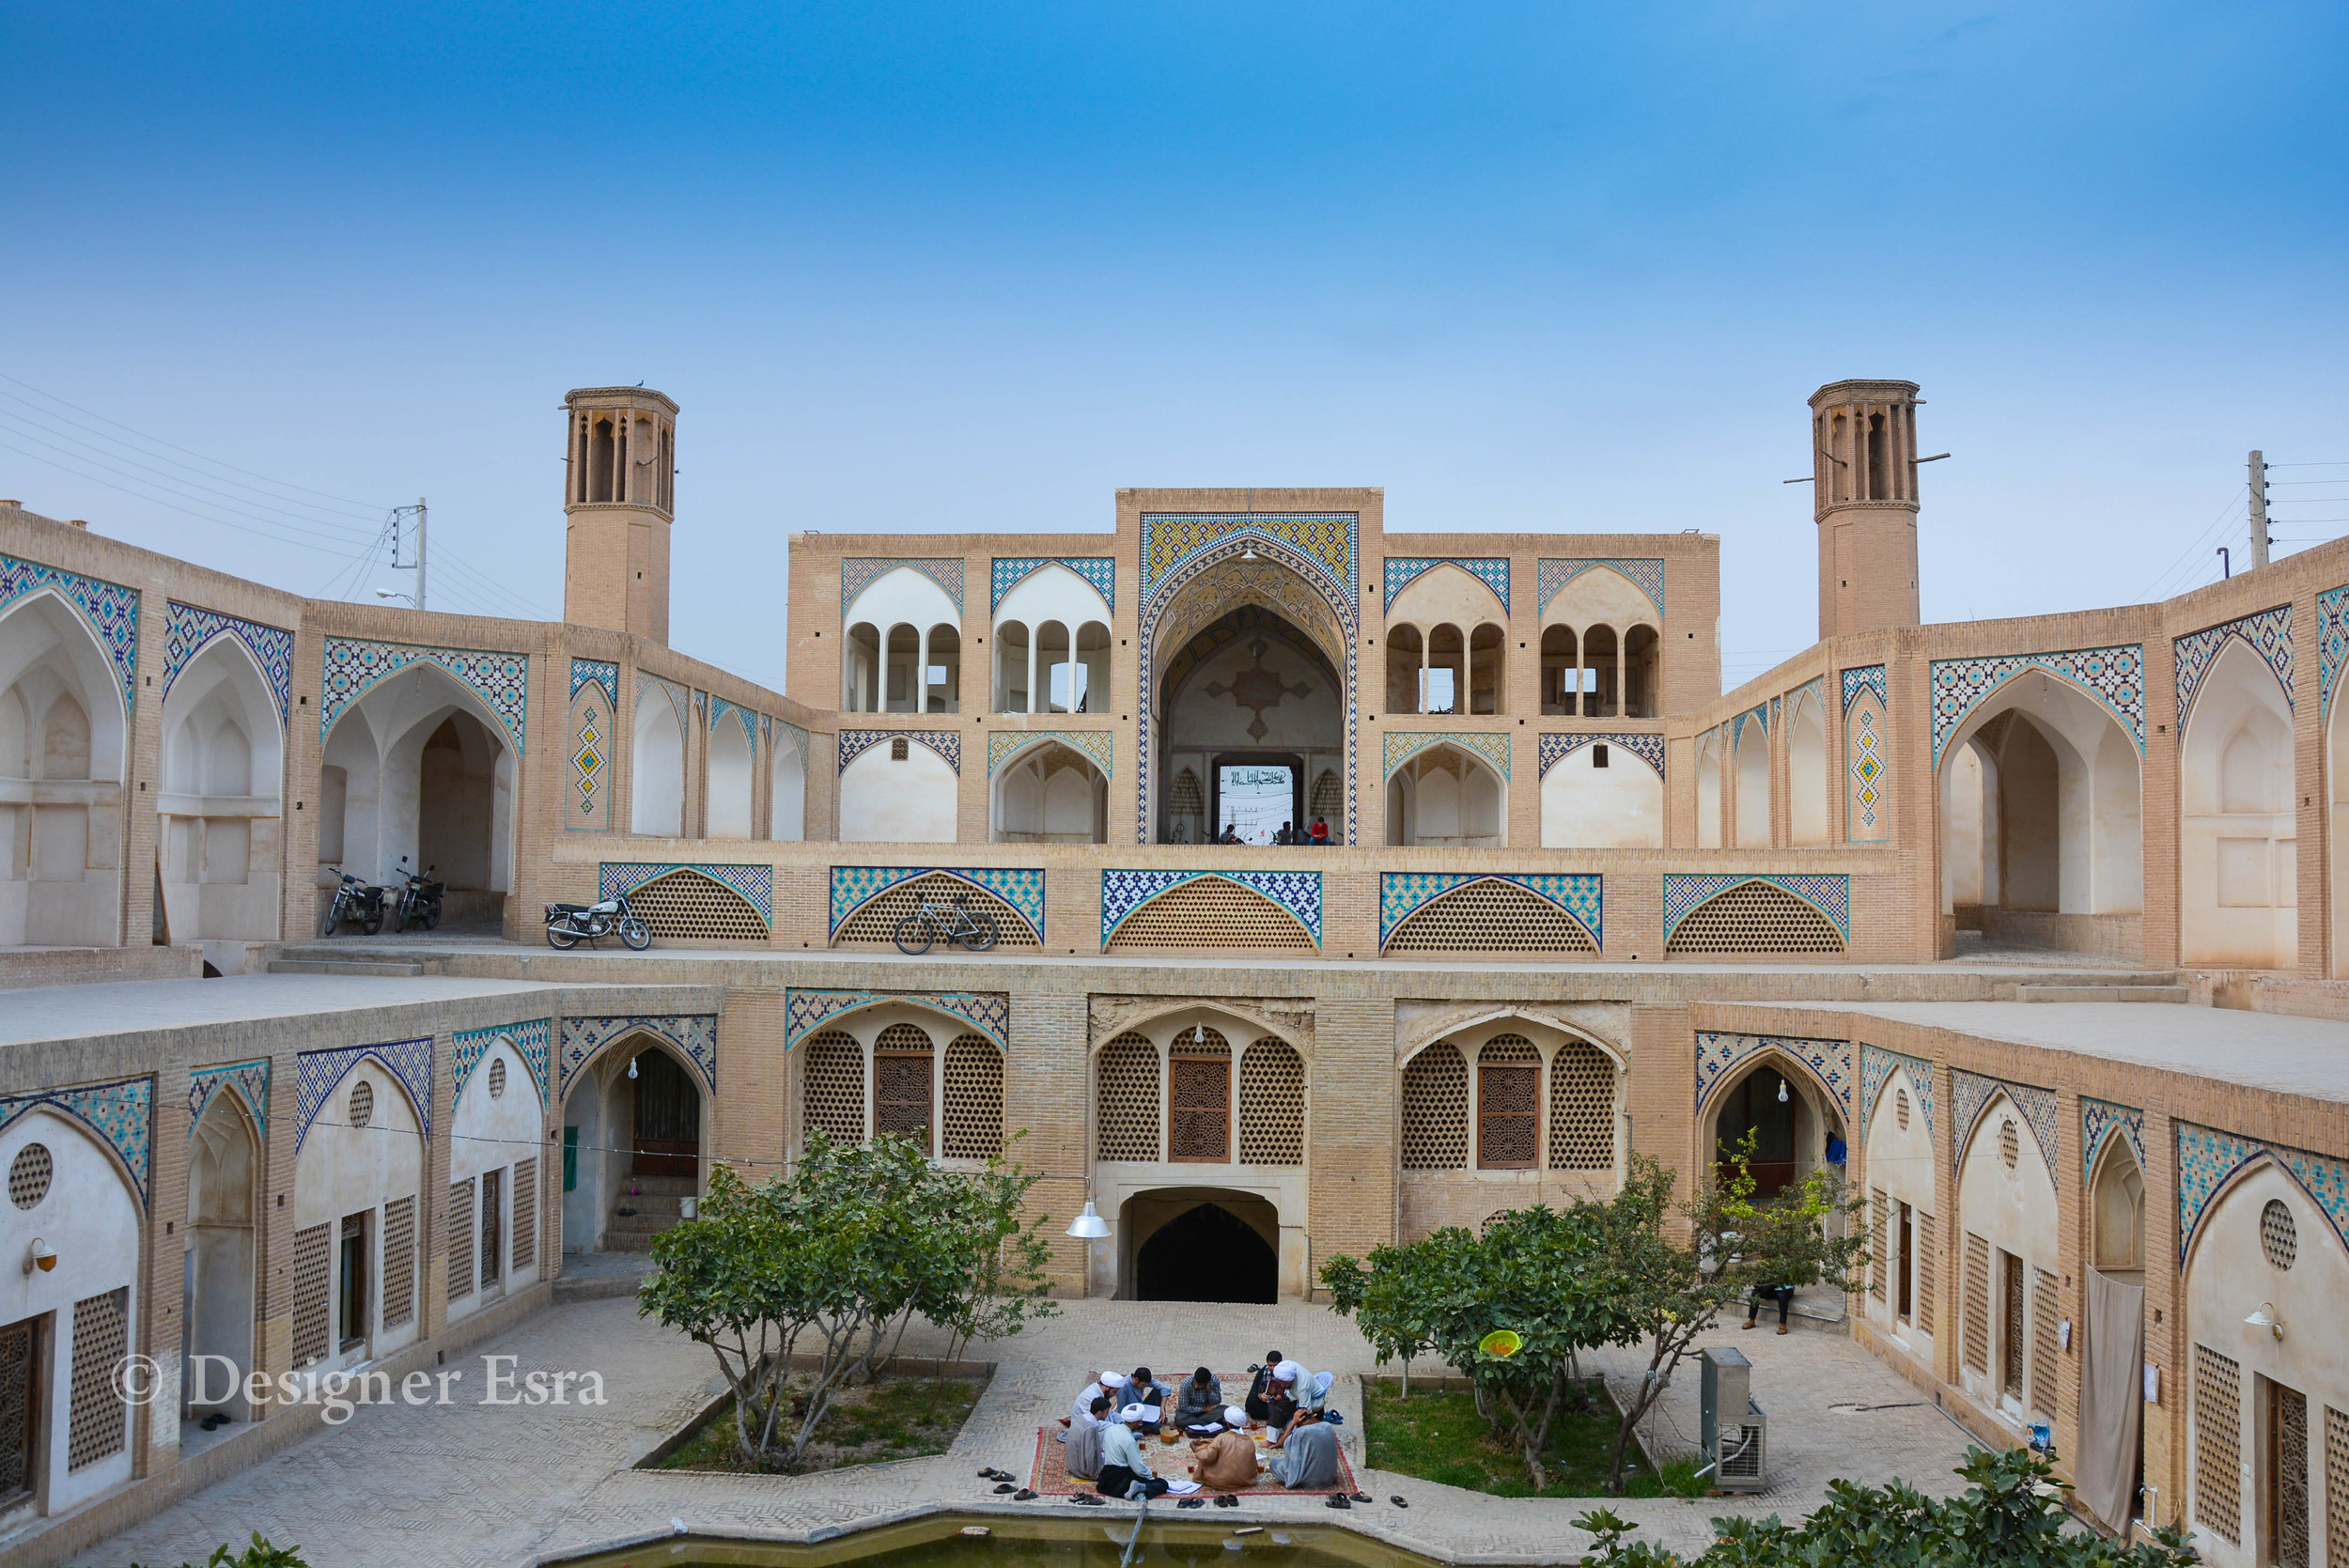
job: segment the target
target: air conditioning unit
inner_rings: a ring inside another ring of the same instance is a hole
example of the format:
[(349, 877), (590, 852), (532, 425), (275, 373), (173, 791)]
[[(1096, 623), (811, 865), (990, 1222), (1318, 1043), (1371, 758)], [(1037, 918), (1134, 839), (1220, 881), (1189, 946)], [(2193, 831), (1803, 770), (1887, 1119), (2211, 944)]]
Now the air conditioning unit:
[(1700, 1352), (1702, 1376), (1700, 1441), (1716, 1488), (1727, 1492), (1760, 1492), (1766, 1486), (1766, 1418), (1750, 1395), (1750, 1364), (1740, 1352), (1725, 1347)]

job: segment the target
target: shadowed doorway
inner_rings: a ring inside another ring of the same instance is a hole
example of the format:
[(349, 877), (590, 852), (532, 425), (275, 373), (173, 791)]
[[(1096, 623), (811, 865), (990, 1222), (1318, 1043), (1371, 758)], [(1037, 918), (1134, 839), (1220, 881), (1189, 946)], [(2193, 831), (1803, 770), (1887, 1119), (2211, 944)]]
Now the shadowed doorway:
[[(1221, 1203), (1202, 1202), (1167, 1220), (1142, 1241), (1134, 1259), (1135, 1297), (1144, 1300), (1272, 1303), (1278, 1300), (1278, 1257), (1275, 1250), (1252, 1225)], [(1270, 1208), (1255, 1199), (1255, 1206)]]
[(698, 1172), (699, 1094), (683, 1067), (661, 1050), (646, 1048), (636, 1059), (633, 1175), (692, 1177)]

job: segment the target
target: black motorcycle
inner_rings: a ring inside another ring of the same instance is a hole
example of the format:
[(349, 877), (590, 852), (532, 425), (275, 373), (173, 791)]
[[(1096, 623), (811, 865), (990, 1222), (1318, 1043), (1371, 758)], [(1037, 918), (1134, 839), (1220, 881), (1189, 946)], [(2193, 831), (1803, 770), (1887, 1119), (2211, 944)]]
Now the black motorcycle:
[(321, 923), (319, 934), (322, 938), (333, 937), (346, 921), (358, 924), (364, 934), (371, 936), (381, 932), (386, 915), (385, 901), (390, 889), (368, 884), (346, 872), (340, 872), (340, 884), (334, 893), (330, 908)]
[(404, 932), (414, 923), (428, 930), (436, 929), (441, 922), (445, 883), (429, 879), (437, 865), (419, 873), (405, 870), (407, 859), (404, 855), (398, 860), (405, 878), (399, 890), (394, 915), (396, 931)]
[(544, 906), (547, 938), (552, 947), (568, 951), (583, 939), (593, 942), (603, 937), (616, 934), (629, 949), (641, 952), (649, 946), (651, 933), (644, 921), (635, 915), (625, 895), (590, 905), (551, 904)]

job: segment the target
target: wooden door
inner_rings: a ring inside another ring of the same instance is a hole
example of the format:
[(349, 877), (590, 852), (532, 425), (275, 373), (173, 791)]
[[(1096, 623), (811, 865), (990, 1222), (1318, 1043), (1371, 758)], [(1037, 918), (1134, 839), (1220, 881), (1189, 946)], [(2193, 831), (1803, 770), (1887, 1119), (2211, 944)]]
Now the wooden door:
[(1530, 1169), (1537, 1162), (1538, 1063), (1480, 1063), (1478, 1088), (1478, 1165), (1489, 1169)]
[(2276, 1568), (2308, 1568), (2310, 1561), (2310, 1466), (2307, 1403), (2304, 1394), (2279, 1384), (2269, 1383), (2267, 1451), (2269, 1535), (2267, 1560)]
[(1896, 1319), (1907, 1323), (1913, 1319), (1914, 1244), (1913, 1211), (1908, 1203), (1903, 1202), (1898, 1207), (1897, 1248), (1896, 1253), (1897, 1287)]
[(39, 1470), (38, 1440), (40, 1425), (39, 1415), (40, 1318), (28, 1318), (0, 1328), (0, 1506), (8, 1506), (31, 1496), (37, 1488)]
[(658, 1049), (646, 1049), (637, 1059), (638, 1076), (635, 1081), (635, 1129), (633, 1175), (694, 1177), (698, 1172), (698, 1093), (685, 1072), (672, 1057)]
[(1230, 1057), (1177, 1057), (1170, 1059), (1170, 1159), (1179, 1162), (1224, 1162), (1229, 1160)]
[(1999, 1348), (2000, 1388), (2002, 1394), (2018, 1402), (2022, 1399), (2025, 1346), (2024, 1330), (2024, 1269), (2020, 1259), (2002, 1250), (1999, 1255), (2002, 1295), (2001, 1337)]

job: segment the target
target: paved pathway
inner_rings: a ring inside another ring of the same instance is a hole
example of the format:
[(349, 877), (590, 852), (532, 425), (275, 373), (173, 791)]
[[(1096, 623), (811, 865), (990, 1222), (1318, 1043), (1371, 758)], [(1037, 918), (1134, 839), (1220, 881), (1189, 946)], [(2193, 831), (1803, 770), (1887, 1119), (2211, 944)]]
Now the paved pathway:
[[(630, 1467), (717, 1389), (709, 1352), (637, 1317), (632, 1300), (614, 1298), (554, 1307), (483, 1349), (518, 1358), (519, 1372), (596, 1368), (611, 1400), (604, 1407), (482, 1405), (480, 1355), (475, 1354), (451, 1407), (373, 1407), (174, 1506), (77, 1560), (85, 1564), (179, 1563), (257, 1529), (281, 1545), (299, 1545), (313, 1568), (515, 1565), (663, 1529), (674, 1517), (699, 1530), (786, 1539), (941, 1507), (1075, 1513), (1064, 1500), (1001, 1505), (973, 1472), (984, 1465), (1026, 1476), (1037, 1426), (1064, 1412), (1080, 1381), (1097, 1366), (1147, 1360), (1168, 1376), (1200, 1363), (1243, 1367), (1274, 1344), (1313, 1368), (1342, 1373), (1331, 1399), (1346, 1415), (1345, 1444), (1376, 1504), (1340, 1514), (1301, 1499), (1253, 1499), (1216, 1520), (1342, 1524), (1438, 1557), (1479, 1561), (1553, 1562), (1576, 1556), (1587, 1540), (1566, 1523), (1593, 1501), (1494, 1498), (1362, 1467), (1359, 1381), (1374, 1360), (1349, 1325), (1320, 1308), (1070, 1301), (1058, 1320), (975, 1354), (1000, 1361), (998, 1375), (948, 1455), (798, 1478), (706, 1476)], [(1769, 1412), (1772, 1490), (1755, 1498), (1617, 1502), (1651, 1539), (1701, 1549), (1717, 1514), (1797, 1514), (1816, 1505), (1832, 1475), (1875, 1483), (1898, 1475), (1934, 1493), (1950, 1493), (1967, 1439), (1910, 1385), (1835, 1333), (1740, 1333), (1732, 1325), (1722, 1335), (1754, 1359), (1756, 1397)], [(1697, 1380), (1691, 1367), (1673, 1390), (1657, 1436), (1693, 1443)], [(1616, 1355), (1607, 1370), (1620, 1376), (1635, 1364)], [(1386, 1501), (1395, 1492), (1410, 1498), (1408, 1513)]]

